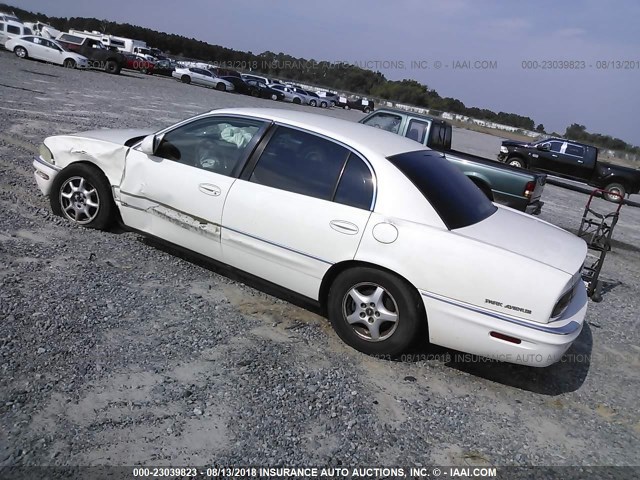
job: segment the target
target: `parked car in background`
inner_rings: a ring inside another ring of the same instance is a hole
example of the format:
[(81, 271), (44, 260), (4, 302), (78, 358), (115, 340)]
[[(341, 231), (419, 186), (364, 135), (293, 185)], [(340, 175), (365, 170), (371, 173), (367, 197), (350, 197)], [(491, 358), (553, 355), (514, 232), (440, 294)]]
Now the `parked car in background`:
[(444, 120), (401, 110), (383, 108), (371, 113), (358, 122), (407, 137), (431, 149), (442, 152), (446, 158), (479, 187), (489, 199), (521, 211), (532, 214), (539, 214), (543, 205), (542, 196), (546, 182), (545, 174), (524, 171), (516, 168), (503, 165), (498, 162), (451, 149), (452, 133), (452, 126)]
[(24, 25), (30, 29), (34, 35), (40, 36), (45, 38), (54, 39), (59, 35), (62, 32), (49, 25), (41, 22), (35, 22), (31, 23), (29, 22), (25, 22)]
[(34, 34), (32, 30), (26, 26), (14, 15), (4, 13), (0, 13), (0, 45), (5, 45), (8, 40)]
[(231, 82), (215, 76), (208, 70), (193, 67), (187, 68), (177, 67), (172, 74), (173, 77), (187, 84), (194, 83), (192, 84), (206, 86), (221, 91), (227, 91), (231, 92), (235, 90), (234, 86)]
[(256, 80), (268, 85), (276, 82), (272, 82), (269, 78), (262, 76), (251, 74), (241, 74), (241, 77), (245, 80)]
[(277, 90), (270, 87), (266, 84), (258, 80), (251, 79), (247, 79), (246, 83), (257, 92), (257, 96), (264, 98), (268, 98), (273, 100), (280, 101), (284, 100), (285, 96), (283, 92)]
[(327, 108), (331, 105), (329, 105), (329, 101), (325, 98), (324, 97), (320, 97), (316, 92), (311, 92), (313, 91), (306, 90), (307, 94), (312, 97), (312, 98), (309, 103), (312, 106), (317, 106), (323, 108)]
[(157, 75), (167, 76), (171, 77), (176, 67), (176, 63), (168, 59), (164, 60), (160, 60), (155, 63), (153, 74)]
[(149, 61), (145, 58), (135, 54), (124, 53), (125, 61), (124, 68), (132, 70), (138, 71), (145, 74), (153, 74), (155, 69), (155, 63)]
[(587, 308), (586, 289), (580, 275), (587, 251), (585, 242), (574, 235), (541, 220), (491, 203), (472, 182), (439, 154), (401, 136), (327, 116), (279, 109), (222, 109), (197, 116), (155, 132), (147, 130), (100, 130), (46, 138), (33, 165), (39, 189), (49, 198), (53, 212), (80, 226), (105, 229), (119, 217), (126, 228), (164, 240), (251, 274), (320, 303), (340, 338), (353, 348), (372, 355), (397, 356), (426, 335), (435, 344), (503, 361), (541, 367), (557, 362), (581, 333)]
[(71, 51), (81, 54), (89, 59), (90, 68), (102, 70), (105, 72), (113, 74), (119, 74), (125, 63), (125, 57), (120, 52), (106, 48), (100, 41), (91, 38), (75, 35), (68, 33), (61, 33), (56, 40), (62, 46)]
[(340, 98), (338, 94), (331, 92), (321, 91), (317, 91), (319, 92), (316, 92), (319, 96), (326, 99), (331, 107), (335, 107), (339, 102)]
[(340, 97), (339, 102), (337, 106), (348, 110), (352, 109), (361, 111), (368, 114), (368, 113), (372, 112), (375, 108), (374, 102), (372, 100), (364, 99), (357, 97)]
[(605, 198), (611, 201), (620, 201), (626, 195), (640, 193), (640, 171), (635, 169), (598, 161), (598, 148), (574, 141), (557, 138), (549, 138), (532, 143), (520, 142), (507, 140), (502, 142), (498, 159), (511, 166), (549, 173), (558, 176), (586, 183), (591, 186), (606, 190), (612, 193), (605, 193)]
[(273, 90), (278, 92), (284, 96), (283, 100), (291, 103), (307, 105), (309, 101), (310, 97), (307, 95), (294, 90), (293, 87), (287, 85), (274, 83), (266, 85)]
[(77, 68), (84, 69), (89, 67), (89, 62), (87, 58), (79, 54), (70, 51), (55, 41), (37, 36), (25, 36), (7, 41), (5, 45), (6, 49), (14, 52), (16, 56), (26, 59), (30, 58), (47, 62), (63, 66), (67, 68)]
[(255, 93), (250, 87), (241, 77), (231, 76), (221, 76), (220, 78), (229, 82), (234, 85), (234, 92), (245, 95), (258, 96), (256, 91)]

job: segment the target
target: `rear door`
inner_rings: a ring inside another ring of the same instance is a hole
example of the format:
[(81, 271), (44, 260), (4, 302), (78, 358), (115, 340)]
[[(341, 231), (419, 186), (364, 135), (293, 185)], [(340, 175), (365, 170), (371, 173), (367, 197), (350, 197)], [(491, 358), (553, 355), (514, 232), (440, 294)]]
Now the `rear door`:
[(135, 148), (130, 150), (127, 156), (124, 176), (120, 186), (121, 212), (125, 224), (191, 250), (216, 259), (220, 258), (220, 230), (223, 206), (231, 186), (268, 125), (266, 122), (238, 117), (211, 116), (191, 121), (161, 135), (159, 145), (154, 155), (148, 155)]
[(374, 202), (373, 173), (367, 162), (344, 146), (312, 133), (279, 125), (259, 156), (251, 160), (249, 169), (232, 186), (226, 201), (223, 214), (222, 248), (224, 262), (311, 298), (316, 298), (322, 278), (333, 263), (354, 258)]

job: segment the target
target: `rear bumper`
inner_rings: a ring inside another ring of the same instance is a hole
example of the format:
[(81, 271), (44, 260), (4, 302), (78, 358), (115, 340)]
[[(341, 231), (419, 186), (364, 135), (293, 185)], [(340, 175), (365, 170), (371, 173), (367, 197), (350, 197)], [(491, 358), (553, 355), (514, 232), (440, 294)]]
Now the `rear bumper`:
[(534, 202), (533, 202), (528, 205), (525, 210), (525, 214), (526, 213), (533, 215), (537, 215), (541, 213), (542, 208), (544, 204), (545, 203), (539, 200)]
[[(546, 367), (561, 360), (563, 355), (580, 334), (582, 329), (588, 301), (586, 288), (580, 288), (559, 320), (548, 324), (538, 323), (498, 314), (491, 311), (424, 291), (420, 291), (428, 316), (430, 341), (435, 344), (492, 360), (538, 367)], [(517, 339), (521, 343), (515, 343), (492, 336), (492, 332)]]

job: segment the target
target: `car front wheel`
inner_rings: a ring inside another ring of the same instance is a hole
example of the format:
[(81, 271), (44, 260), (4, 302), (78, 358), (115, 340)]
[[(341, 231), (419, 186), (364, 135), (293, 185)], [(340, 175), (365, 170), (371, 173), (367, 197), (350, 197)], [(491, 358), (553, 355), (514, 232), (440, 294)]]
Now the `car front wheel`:
[(76, 68), (76, 64), (75, 60), (71, 59), (65, 59), (63, 65), (65, 68), (69, 68), (71, 69)]
[(525, 164), (524, 161), (518, 158), (509, 158), (506, 163), (511, 166), (518, 168), (525, 168)]
[(188, 84), (191, 83), (191, 78), (187, 75), (183, 75), (181, 78), (182, 83)]
[(604, 194), (605, 199), (611, 202), (615, 202), (617, 203), (623, 200), (626, 194), (626, 190), (625, 186), (619, 183), (611, 183), (605, 187), (606, 192), (608, 192)]
[(226, 91), (226, 87), (225, 84), (221, 83), (217, 83), (216, 88), (218, 91), (222, 91), (222, 92)]
[(20, 58), (27, 58), (28, 56), (27, 52), (25, 48), (20, 46), (17, 46), (14, 50), (15, 55), (19, 57)]
[(108, 60), (105, 65), (104, 71), (107, 73), (114, 74), (119, 74), (120, 72), (120, 67), (116, 61), (114, 60)]
[(315, 100), (311, 100), (309, 103), (309, 105), (315, 107), (317, 104)]
[(84, 164), (74, 164), (61, 171), (55, 178), (50, 198), (51, 206), (54, 213), (85, 227), (104, 230), (111, 225), (113, 219), (114, 207), (108, 180), (97, 168)]
[(396, 356), (405, 351), (418, 337), (421, 327), (426, 324), (423, 304), (415, 288), (399, 277), (391, 273), (367, 267), (360, 267), (347, 270), (338, 275), (330, 288), (327, 309), (329, 318), (337, 334), (346, 344), (366, 354)]

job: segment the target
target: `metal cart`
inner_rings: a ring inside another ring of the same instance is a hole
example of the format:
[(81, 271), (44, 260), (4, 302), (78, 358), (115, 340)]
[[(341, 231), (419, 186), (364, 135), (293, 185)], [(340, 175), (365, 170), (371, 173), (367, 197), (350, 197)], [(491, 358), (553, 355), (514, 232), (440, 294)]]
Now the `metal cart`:
[(611, 249), (611, 240), (613, 230), (618, 220), (620, 210), (623, 204), (623, 200), (621, 196), (614, 211), (605, 214), (596, 211), (592, 205), (594, 198), (601, 197), (605, 193), (614, 195), (618, 193), (597, 189), (592, 191), (585, 207), (578, 235), (586, 241), (588, 248), (587, 258), (582, 270), (582, 278), (586, 282), (588, 295), (596, 302), (602, 301), (602, 282), (598, 279), (607, 253)]

